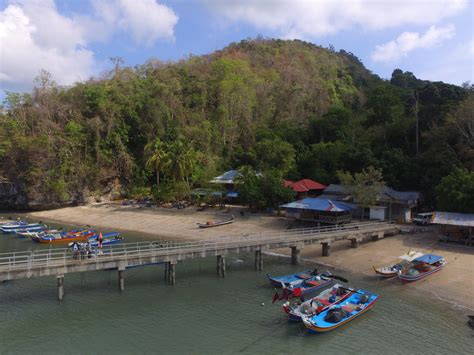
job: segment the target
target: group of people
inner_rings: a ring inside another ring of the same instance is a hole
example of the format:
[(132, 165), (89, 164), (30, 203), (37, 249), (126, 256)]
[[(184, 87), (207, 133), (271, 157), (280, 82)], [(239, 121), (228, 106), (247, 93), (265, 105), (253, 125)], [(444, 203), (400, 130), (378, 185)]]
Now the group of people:
[(100, 248), (98, 249), (93, 248), (90, 242), (83, 243), (73, 242), (70, 248), (74, 251), (73, 252), (74, 259), (81, 259), (90, 258), (95, 254), (100, 254), (102, 250)]

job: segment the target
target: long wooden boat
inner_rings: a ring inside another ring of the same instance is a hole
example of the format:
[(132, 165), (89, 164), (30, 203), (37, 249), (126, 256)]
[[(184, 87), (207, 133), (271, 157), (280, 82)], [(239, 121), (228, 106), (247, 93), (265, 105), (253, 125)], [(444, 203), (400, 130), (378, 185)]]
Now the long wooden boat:
[(3, 233), (13, 233), (29, 231), (35, 231), (44, 230), (45, 226), (39, 223), (31, 223), (22, 222), (18, 223), (15, 223), (2, 225), (0, 228)]
[(375, 294), (362, 290), (357, 290), (347, 298), (341, 302), (333, 306), (318, 314), (310, 316), (302, 316), (303, 323), (308, 330), (313, 333), (318, 333), (330, 331), (347, 323), (366, 312), (373, 307), (379, 296)]
[(89, 241), (89, 237), (93, 236), (96, 232), (92, 230), (88, 230), (90, 231), (85, 231), (73, 234), (59, 235), (55, 235), (36, 237), (30, 237), (35, 241), (40, 243), (53, 244), (63, 244), (73, 242), (85, 242)]
[[(281, 282), (282, 292), (281, 294), (276, 293), (273, 299), (276, 300), (282, 300), (286, 299), (299, 297), (310, 294), (325, 288), (333, 284), (335, 276), (333, 276), (328, 270), (327, 272), (315, 275), (311, 275), (307, 278), (303, 278), (290, 282)], [(270, 278), (269, 275), (266, 276)]]
[(231, 217), (231, 218), (227, 220), (221, 221), (208, 221), (205, 223), (197, 223), (198, 228), (209, 228), (216, 227), (233, 223), (234, 222), (234, 218), (232, 214)]
[(293, 284), (297, 284), (302, 282), (303, 280), (313, 278), (311, 277), (319, 275), (317, 268), (312, 270), (307, 270), (291, 274), (275, 277), (274, 277), (269, 274), (266, 275), (268, 279), (273, 287), (288, 287)]
[(344, 287), (339, 284), (337, 284), (323, 291), (318, 295), (304, 302), (298, 302), (292, 304), (288, 301), (283, 304), (283, 311), (287, 314), (290, 321), (302, 321), (302, 316), (309, 316), (316, 315), (324, 311), (330, 307), (342, 301), (351, 295), (354, 290)]
[(410, 251), (405, 254), (399, 256), (397, 262), (391, 265), (379, 267), (372, 266), (376, 274), (384, 278), (388, 278), (397, 276), (398, 271), (405, 267), (413, 260), (424, 255), (425, 254), (418, 252), (414, 251)]
[(406, 267), (398, 271), (398, 278), (405, 282), (411, 282), (419, 280), (424, 278), (442, 269), (446, 264), (444, 257), (438, 255), (430, 254), (427, 254), (415, 259)]

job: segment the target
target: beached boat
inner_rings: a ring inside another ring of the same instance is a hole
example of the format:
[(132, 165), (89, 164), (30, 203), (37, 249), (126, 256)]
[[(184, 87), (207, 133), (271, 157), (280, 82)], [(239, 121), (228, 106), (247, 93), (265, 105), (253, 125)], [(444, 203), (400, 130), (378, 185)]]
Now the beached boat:
[(318, 271), (316, 268), (312, 270), (308, 270), (296, 273), (286, 275), (282, 276), (274, 277), (269, 274), (266, 275), (270, 282), (273, 287), (287, 287), (291, 285), (297, 283), (301, 283), (305, 279), (310, 279), (311, 277), (319, 275)]
[(14, 233), (30, 231), (30, 232), (43, 230), (46, 228), (43, 224), (37, 223), (32, 223), (20, 222), (18, 223), (6, 224), (1, 226), (0, 228), (3, 233)]
[(378, 267), (373, 266), (374, 271), (380, 276), (387, 278), (393, 277), (397, 276), (398, 271), (401, 270), (408, 265), (411, 261), (424, 255), (425, 254), (418, 252), (414, 251), (410, 251), (405, 254), (399, 256), (397, 262), (391, 265), (382, 267)]
[(205, 223), (197, 223), (198, 228), (208, 228), (220, 226), (230, 224), (234, 222), (234, 218), (231, 214), (231, 218), (227, 220), (219, 221), (211, 221), (213, 220), (208, 221)]
[(375, 294), (362, 290), (357, 290), (344, 300), (330, 307), (321, 313), (310, 316), (302, 316), (302, 319), (305, 326), (310, 332), (317, 333), (326, 332), (332, 330), (349, 322), (359, 316), (363, 314), (368, 310), (373, 307), (379, 296)]
[(97, 233), (93, 230), (86, 230), (81, 232), (73, 233), (69, 233), (56, 235), (38, 236), (31, 236), (31, 239), (35, 241), (40, 243), (57, 244), (61, 244), (73, 242), (88, 242), (90, 237)]
[(288, 301), (283, 304), (283, 311), (288, 314), (289, 321), (302, 321), (302, 316), (310, 316), (321, 313), (330, 307), (342, 301), (351, 295), (354, 290), (344, 287), (339, 284), (334, 285), (334, 286), (323, 291), (318, 295), (304, 302), (299, 302), (292, 304)]
[[(114, 237), (110, 237), (106, 239), (103, 239), (102, 244), (102, 246), (110, 245), (119, 243), (123, 241), (123, 237), (122, 237), (118, 235)], [(99, 245), (99, 241), (97, 240), (92, 240), (94, 241), (90, 241), (90, 246), (93, 247), (98, 247)]]
[(415, 259), (407, 266), (401, 270), (398, 271), (398, 276), (402, 281), (407, 282), (411, 282), (419, 280), (432, 274), (442, 269), (446, 264), (444, 257), (432, 254), (426, 254), (422, 256)]

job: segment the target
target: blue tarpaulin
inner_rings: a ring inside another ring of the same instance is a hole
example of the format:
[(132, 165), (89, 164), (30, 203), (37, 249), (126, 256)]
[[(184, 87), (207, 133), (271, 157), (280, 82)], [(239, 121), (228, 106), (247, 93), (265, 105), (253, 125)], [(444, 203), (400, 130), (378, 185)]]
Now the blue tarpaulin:
[(304, 199), (296, 201), (286, 204), (280, 206), (281, 208), (286, 209), (291, 209), (310, 210), (317, 211), (340, 212), (345, 212), (353, 210), (355, 207), (348, 204), (343, 203), (327, 199), (313, 198), (304, 198)]
[(432, 254), (426, 254), (422, 256), (413, 260), (415, 262), (424, 262), (429, 264), (433, 264), (443, 259), (443, 257), (441, 256), (436, 255)]

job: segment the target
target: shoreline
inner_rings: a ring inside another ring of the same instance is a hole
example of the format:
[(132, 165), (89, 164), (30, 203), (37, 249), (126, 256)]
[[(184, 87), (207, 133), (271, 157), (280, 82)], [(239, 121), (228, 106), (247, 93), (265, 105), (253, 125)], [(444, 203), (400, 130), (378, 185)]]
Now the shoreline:
[[(232, 207), (229, 214), (218, 210), (199, 212), (191, 208), (176, 210), (153, 209), (114, 205), (91, 205), (36, 212), (25, 214), (30, 218), (47, 220), (72, 225), (90, 225), (97, 227), (123, 230), (142, 235), (145, 239), (159, 238), (179, 241), (217, 239), (224, 236), (255, 234), (266, 231), (281, 231), (288, 229), (289, 221), (280, 217), (246, 213), (243, 217), (239, 213), (239, 207)], [(321, 257), (321, 244), (307, 245), (301, 251), (301, 257), (304, 262), (311, 262), (341, 270), (363, 275), (380, 281), (373, 271), (372, 265), (381, 266), (393, 264), (399, 256), (410, 250), (439, 254), (445, 257), (447, 265), (434, 275), (416, 282), (399, 286), (413, 288), (452, 305), (474, 311), (474, 248), (442, 243), (438, 242), (437, 232), (433, 225), (423, 233), (405, 233), (375, 241), (361, 242), (358, 248), (350, 248), (348, 241), (335, 242), (331, 247), (331, 256)], [(198, 229), (195, 223), (212, 219), (217, 220), (227, 218), (232, 212), (236, 223), (216, 228)], [(290, 249), (284, 248), (265, 252), (268, 254), (289, 257)], [(396, 282), (400, 280), (388, 279), (382, 282)]]

